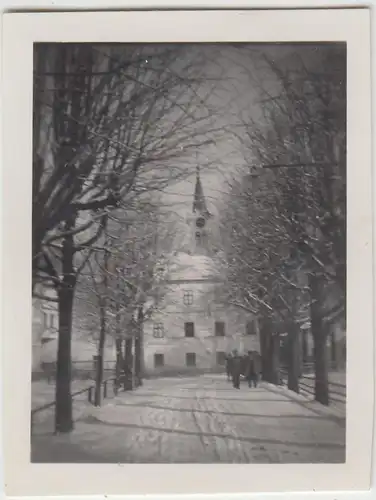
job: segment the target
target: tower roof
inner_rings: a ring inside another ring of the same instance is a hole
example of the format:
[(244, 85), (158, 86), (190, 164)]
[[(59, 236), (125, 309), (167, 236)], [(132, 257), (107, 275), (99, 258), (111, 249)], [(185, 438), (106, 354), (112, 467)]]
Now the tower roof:
[(196, 182), (194, 194), (193, 205), (193, 213), (198, 212), (206, 216), (210, 216), (210, 212), (208, 211), (201, 181), (200, 176), (200, 169), (198, 165), (196, 168)]

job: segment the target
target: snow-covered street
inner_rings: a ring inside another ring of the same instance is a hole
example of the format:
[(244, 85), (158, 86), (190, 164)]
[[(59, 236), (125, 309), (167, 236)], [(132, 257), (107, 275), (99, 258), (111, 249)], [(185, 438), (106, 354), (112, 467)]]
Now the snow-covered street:
[(207, 376), (201, 377), (147, 380), (144, 385), (133, 392), (126, 392), (113, 399), (106, 400), (102, 408), (88, 407), (76, 421), (75, 429), (71, 435), (52, 436), (50, 431), (36, 433), (32, 438), (32, 461), (41, 462), (136, 463), (172, 463), (295, 463), (341, 462), (345, 460), (345, 422), (343, 418), (321, 411), (317, 403), (307, 402), (305, 398), (290, 394), (285, 388), (276, 388), (263, 383), (256, 389), (249, 389), (246, 383), (242, 383), (240, 390), (235, 390), (223, 376)]

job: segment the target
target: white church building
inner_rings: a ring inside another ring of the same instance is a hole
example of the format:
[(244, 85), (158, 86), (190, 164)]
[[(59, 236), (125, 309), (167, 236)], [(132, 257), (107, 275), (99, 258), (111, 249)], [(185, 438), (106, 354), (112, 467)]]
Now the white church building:
[(212, 241), (213, 234), (216, 223), (215, 217), (208, 210), (198, 169), (197, 173), (192, 208), (185, 219), (185, 229), (187, 237), (184, 246), (176, 252), (164, 290), (163, 299), (144, 326), (144, 374), (156, 374), (224, 371), (225, 354), (235, 349), (242, 353), (252, 350), (260, 350), (259, 335), (257, 321), (253, 315), (235, 307), (230, 307), (221, 301), (221, 295), (226, 285), (225, 276), (221, 276), (215, 264)]

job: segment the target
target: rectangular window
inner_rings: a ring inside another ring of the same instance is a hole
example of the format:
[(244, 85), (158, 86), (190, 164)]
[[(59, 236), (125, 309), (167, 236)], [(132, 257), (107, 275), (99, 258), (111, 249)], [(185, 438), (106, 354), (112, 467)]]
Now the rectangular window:
[(54, 314), (50, 312), (45, 312), (44, 311), (43, 316), (44, 329), (50, 329), (55, 328), (54, 321)]
[(184, 305), (189, 306), (193, 304), (193, 292), (190, 290), (188, 290), (184, 292), (183, 301)]
[(225, 336), (225, 323), (223, 322), (215, 322), (215, 336)]
[(184, 325), (185, 333), (185, 337), (194, 337), (194, 323), (192, 322), (186, 322)]
[(57, 314), (54, 314), (52, 318), (52, 328), (57, 329), (58, 329), (58, 318)]
[(217, 365), (222, 366), (225, 364), (225, 352), (221, 351), (218, 351), (216, 354), (216, 359)]
[(254, 326), (254, 321), (248, 321), (246, 324), (246, 335), (256, 335), (255, 324)]
[(156, 338), (163, 338), (164, 336), (164, 331), (163, 324), (161, 323), (155, 323), (153, 329), (153, 336)]
[(196, 366), (196, 354), (194, 353), (186, 353), (186, 366), (188, 367), (192, 367)]
[(157, 353), (155, 354), (154, 355), (154, 367), (156, 368), (165, 366), (164, 365), (164, 354)]

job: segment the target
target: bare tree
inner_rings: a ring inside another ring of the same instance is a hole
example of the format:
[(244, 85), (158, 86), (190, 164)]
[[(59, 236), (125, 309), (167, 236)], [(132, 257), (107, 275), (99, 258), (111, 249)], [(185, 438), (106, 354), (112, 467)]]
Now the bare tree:
[(106, 336), (110, 336), (115, 339), (116, 351), (116, 387), (120, 388), (120, 378), (123, 371), (125, 390), (142, 383), (143, 333), (144, 322), (160, 306), (165, 290), (164, 283), (168, 272), (175, 232), (174, 225), (159, 224), (161, 208), (145, 201), (138, 205), (138, 212), (118, 210), (109, 215), (108, 227), (103, 237), (107, 243), (103, 252), (94, 252), (79, 280), (79, 292), (77, 298), (77, 307), (81, 303), (97, 305), (98, 326), (99, 332), (98, 348), (96, 405), (100, 405), (100, 387), (103, 375), (103, 354)]
[[(237, 276), (242, 276), (242, 302), (258, 285), (261, 289), (260, 294), (270, 307), (270, 316), (277, 315), (280, 323), (284, 321), (288, 330), (288, 365), (290, 389), (298, 390), (298, 337), (300, 316), (308, 311), (315, 348), (316, 385), (315, 390), (316, 399), (325, 405), (329, 403), (328, 384), (327, 341), (331, 322), (344, 314), (345, 305), (346, 233), (346, 166), (345, 162), (346, 134), (345, 52), (343, 46), (333, 47), (322, 46), (316, 56), (308, 57), (310, 48), (301, 48), (281, 64), (264, 56), (264, 65), (277, 83), (272, 91), (260, 82), (256, 82), (262, 95), (261, 105), (263, 120), (257, 123), (246, 115), (242, 117), (245, 135), (240, 137), (253, 173), (253, 192), (241, 191), (246, 201), (241, 205), (231, 196), (235, 209), (234, 221), (239, 230), (239, 249), (231, 253)], [(270, 218), (262, 223), (258, 218), (257, 201), (261, 199), (261, 211)]]
[[(35, 79), (35, 99), (43, 98), (42, 102), (35, 102), (34, 111), (35, 137), (33, 170), (33, 295), (45, 298), (35, 286), (41, 283), (46, 286), (53, 286), (56, 291), (59, 310), (59, 332), (56, 395), (56, 432), (66, 432), (72, 430), (72, 415), (70, 391), (70, 363), (72, 308), (77, 278), (89, 259), (104, 230), (109, 212), (117, 207), (126, 207), (145, 192), (157, 191), (186, 174), (187, 169), (182, 167), (192, 151), (208, 141), (214, 130), (212, 112), (206, 104), (207, 94), (199, 94), (200, 78), (193, 61), (182, 46), (143, 47), (133, 46), (123, 49), (83, 45), (62, 44), (43, 48), (47, 51), (46, 60), (52, 63), (52, 68), (46, 68), (38, 52)], [(42, 121), (41, 116), (49, 108), (49, 120)]]
[(278, 214), (276, 202), (276, 191), (270, 188), (268, 176), (259, 177), (247, 176), (238, 181), (234, 180), (227, 201), (228, 208), (221, 222), (223, 229), (223, 244), (224, 254), (220, 256), (227, 279), (226, 295), (228, 304), (238, 307), (252, 314), (257, 314), (259, 318), (261, 349), (263, 361), (263, 374), (265, 379), (271, 382), (275, 382), (278, 376), (275, 364), (271, 364), (272, 360), (277, 360), (275, 353), (278, 346), (279, 338), (273, 334), (273, 322), (277, 320), (281, 321), (281, 316), (275, 316), (278, 310), (275, 306), (278, 300), (277, 285), (275, 281), (277, 261), (276, 255), (286, 250), (288, 241), (284, 232), (278, 230)]

